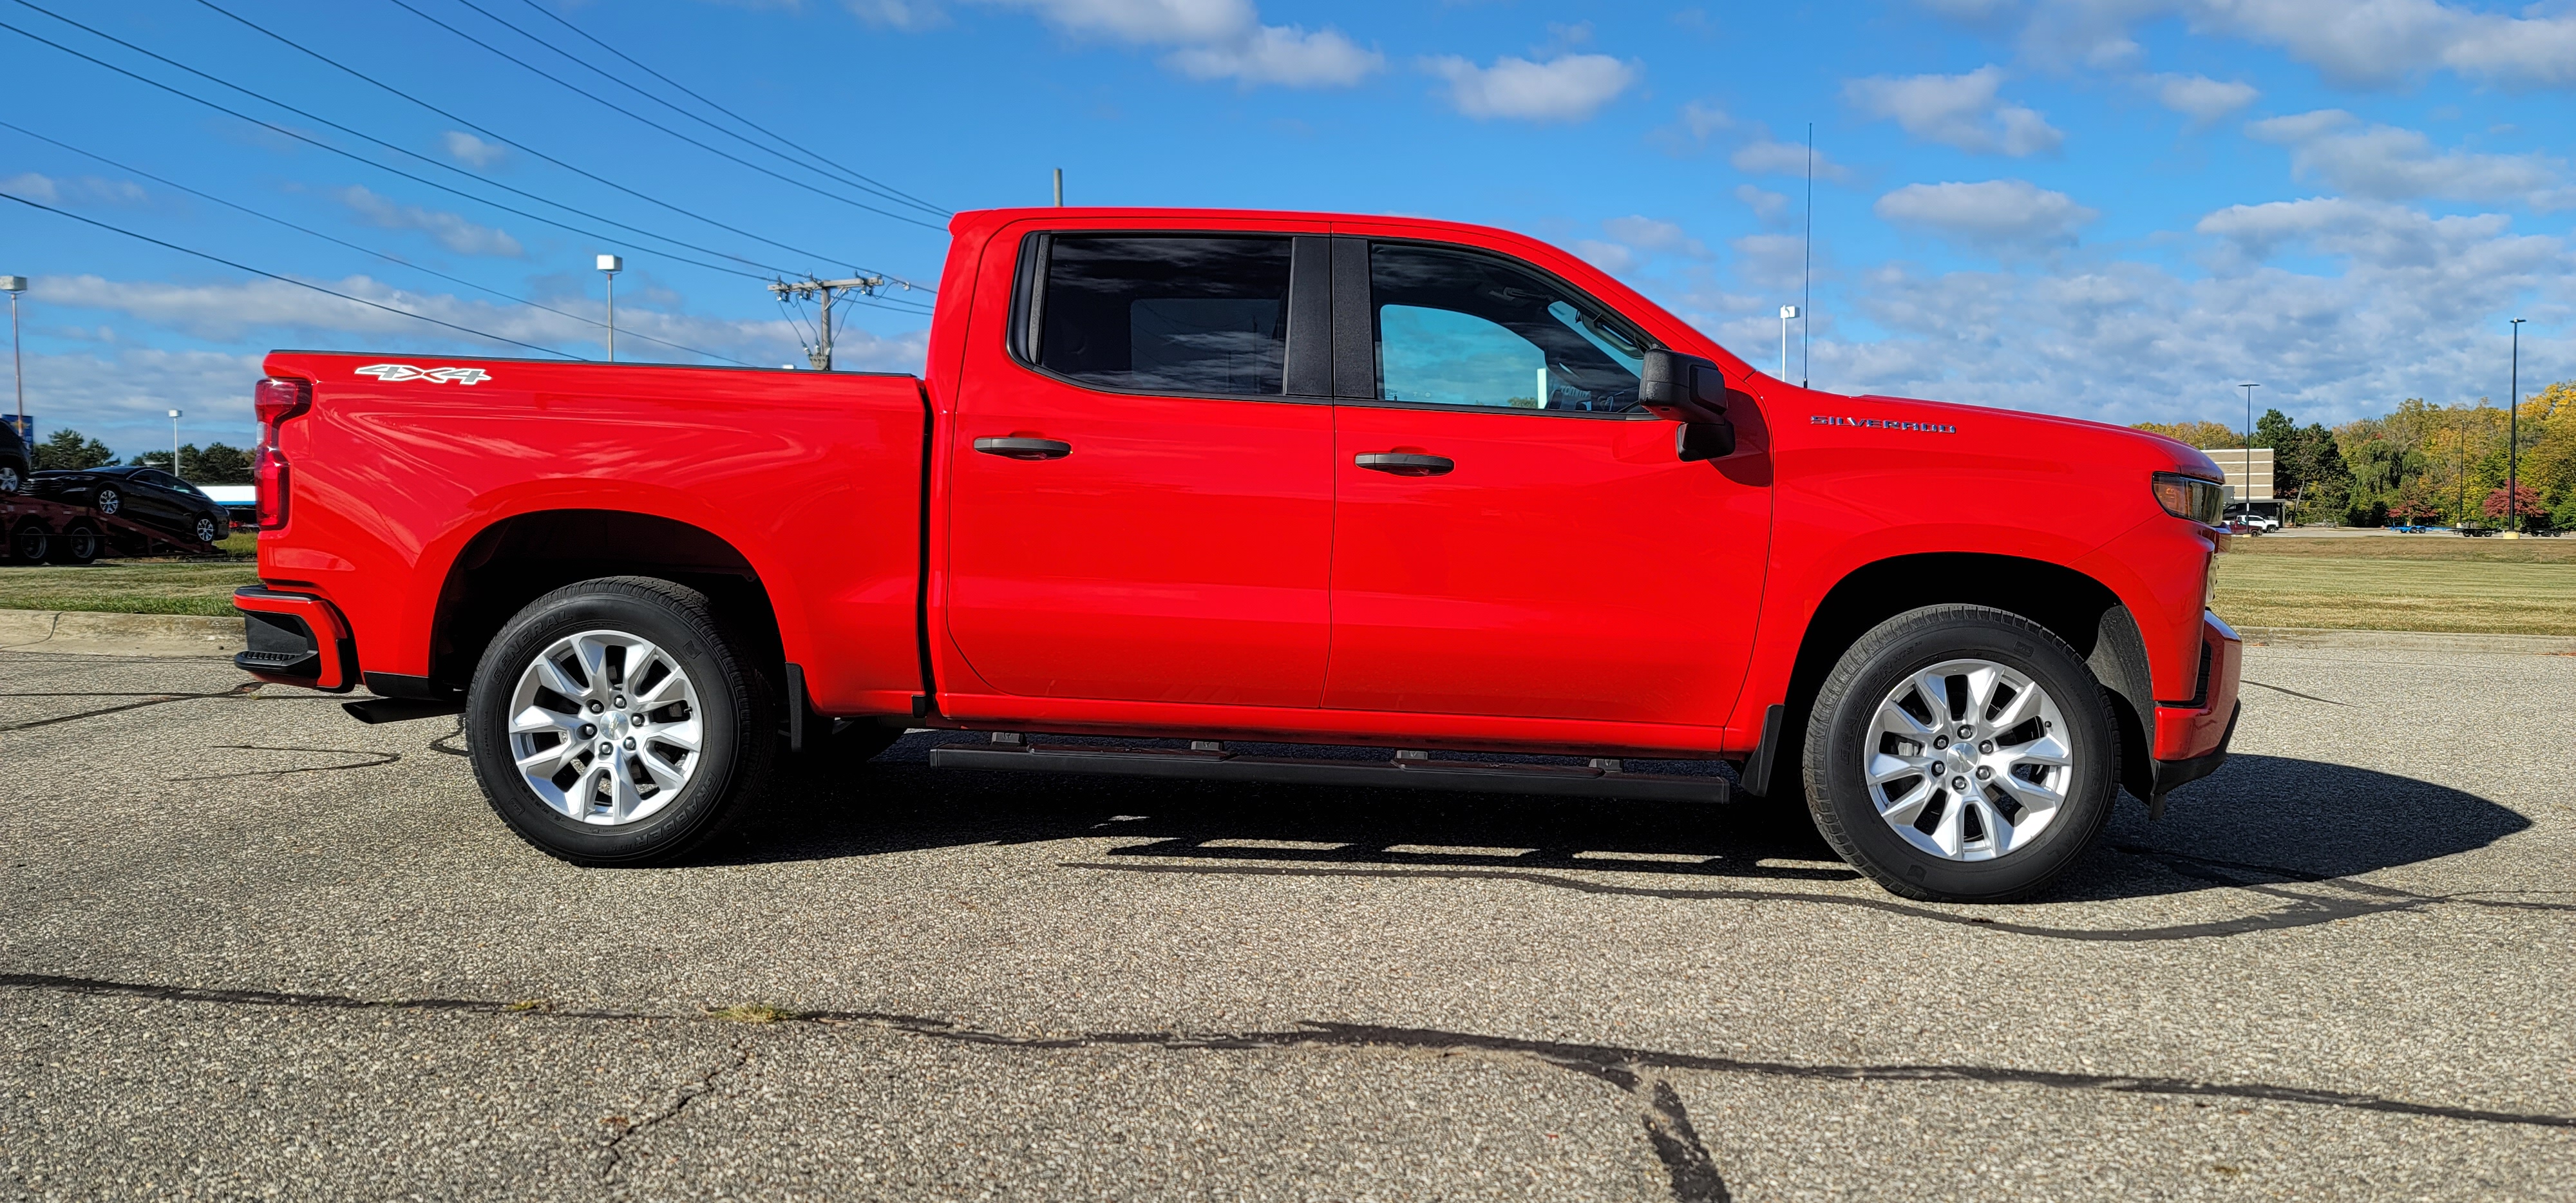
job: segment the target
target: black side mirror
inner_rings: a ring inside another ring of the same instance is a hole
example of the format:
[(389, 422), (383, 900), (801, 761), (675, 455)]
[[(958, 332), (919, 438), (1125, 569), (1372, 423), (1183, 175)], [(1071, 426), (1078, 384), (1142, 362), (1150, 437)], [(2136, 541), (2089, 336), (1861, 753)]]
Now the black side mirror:
[(1682, 424), (1676, 440), (1677, 457), (1685, 462), (1720, 458), (1734, 452), (1736, 432), (1724, 412), (1727, 390), (1723, 373), (1714, 362), (1657, 348), (1647, 352), (1641, 368), (1639, 392), (1640, 403), (1659, 417)]

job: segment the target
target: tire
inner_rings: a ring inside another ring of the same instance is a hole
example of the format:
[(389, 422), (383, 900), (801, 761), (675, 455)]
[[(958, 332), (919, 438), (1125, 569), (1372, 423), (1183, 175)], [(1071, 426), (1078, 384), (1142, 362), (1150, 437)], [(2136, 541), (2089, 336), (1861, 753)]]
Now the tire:
[(46, 554), (57, 564), (86, 565), (95, 561), (101, 553), (102, 543), (96, 528), (85, 519), (75, 519), (61, 531), (46, 540)]
[(28, 483), (26, 469), (16, 463), (0, 463), (0, 494), (15, 494), (24, 490)]
[(1808, 803), (1818, 830), (1840, 856), (1893, 893), (1920, 901), (2007, 902), (2046, 888), (2096, 843), (2119, 791), (2118, 739), (2106, 693), (2078, 655), (2053, 633), (2020, 615), (1983, 606), (1945, 605), (1913, 610), (1884, 622), (1855, 641), (1828, 676), (1810, 713), (1803, 764)]
[(94, 495), (93, 506), (101, 515), (114, 516), (121, 512), (122, 501), (121, 494), (113, 488), (99, 488)]
[[(510, 620), (485, 651), (470, 683), (464, 727), (476, 777), (496, 814), (527, 842), (558, 859), (586, 866), (640, 866), (680, 860), (719, 835), (763, 788), (774, 760), (780, 702), (740, 640), (730, 637), (702, 594), (669, 581), (644, 577), (611, 577), (580, 582), (539, 597)], [(559, 755), (523, 774), (520, 761), (557, 750)], [(636, 657), (641, 669), (613, 667)]]
[(222, 526), (209, 516), (199, 515), (193, 525), (192, 532), (196, 543), (202, 546), (211, 546), (219, 541), (223, 536)]
[(9, 549), (13, 558), (22, 563), (37, 563), (46, 559), (49, 551), (50, 535), (43, 525), (34, 521), (25, 522), (11, 535)]

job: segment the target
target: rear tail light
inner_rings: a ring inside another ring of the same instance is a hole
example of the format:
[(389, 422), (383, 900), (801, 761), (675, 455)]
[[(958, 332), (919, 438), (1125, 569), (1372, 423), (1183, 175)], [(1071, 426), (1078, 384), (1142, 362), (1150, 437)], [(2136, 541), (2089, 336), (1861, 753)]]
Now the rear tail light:
[(281, 425), (287, 420), (304, 412), (310, 405), (310, 384), (302, 380), (265, 378), (255, 385), (254, 401), (260, 434), (254, 455), (255, 507), (260, 530), (280, 528), (287, 522), (290, 484), (289, 464), (279, 449)]
[(2226, 500), (2226, 486), (2205, 479), (2174, 473), (2154, 473), (2151, 488), (2156, 500), (2165, 511), (2174, 516), (2213, 526), (2219, 523)]

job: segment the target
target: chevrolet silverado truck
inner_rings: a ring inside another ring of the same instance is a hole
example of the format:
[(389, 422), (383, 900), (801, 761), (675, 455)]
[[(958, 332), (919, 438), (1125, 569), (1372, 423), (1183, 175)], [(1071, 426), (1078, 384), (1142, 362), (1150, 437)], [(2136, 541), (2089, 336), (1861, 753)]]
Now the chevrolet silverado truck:
[[(1835, 396), (1768, 377), (1606, 273), (1552, 246), (1494, 229), (1425, 220), (1243, 211), (1049, 208), (971, 212), (954, 219), (922, 376), (276, 351), (256, 388), (260, 584), (238, 595), (251, 627), (241, 666), (266, 681), (376, 695), (347, 707), (367, 721), (459, 713), (475, 774), (498, 817), (542, 851), (587, 866), (681, 858), (723, 829), (783, 764), (856, 766), (912, 727), (992, 732), (932, 753), (944, 765), (1662, 800), (1801, 799), (1836, 852), (1897, 895), (1959, 902), (2014, 898), (2046, 886), (2095, 842), (2124, 788), (2150, 806), (2222, 762), (2236, 715), (2241, 642), (2207, 607), (2225, 492), (2215, 463), (2183, 443), (2090, 422), (1882, 396)], [(1672, 761), (1732, 761), (1733, 773), (1673, 771)]]

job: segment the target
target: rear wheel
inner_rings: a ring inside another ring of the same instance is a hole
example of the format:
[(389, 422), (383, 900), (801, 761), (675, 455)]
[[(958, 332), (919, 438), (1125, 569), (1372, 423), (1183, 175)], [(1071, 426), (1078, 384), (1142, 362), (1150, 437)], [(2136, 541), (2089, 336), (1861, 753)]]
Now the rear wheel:
[(537, 848), (572, 863), (604, 866), (664, 863), (685, 856), (722, 832), (763, 785), (775, 751), (776, 701), (754, 663), (714, 617), (705, 595), (668, 581), (617, 576), (577, 583), (541, 597), (512, 619), (484, 653), (469, 690), (466, 724), (477, 779), (500, 818)]
[(100, 488), (94, 496), (94, 506), (102, 515), (115, 516), (121, 511), (122, 499), (120, 493), (112, 488)]
[(2098, 839), (2118, 790), (2117, 739), (2104, 691), (2080, 658), (2050, 631), (2021, 616), (1990, 608), (1952, 605), (1919, 609), (1890, 619), (1855, 641), (1828, 677), (1810, 715), (1804, 769), (1810, 807), (1820, 832), (1843, 858), (1897, 894), (1926, 901), (2003, 902), (2045, 888)]
[(26, 472), (18, 463), (0, 463), (0, 494), (17, 494), (26, 485)]
[(75, 520), (66, 526), (63, 531), (45, 540), (46, 552), (55, 562), (78, 565), (86, 565), (96, 560), (101, 552), (101, 540), (95, 527), (86, 520)]
[(23, 563), (33, 563), (47, 559), (50, 539), (48, 530), (41, 524), (32, 520), (21, 525), (10, 537), (10, 550), (14, 558)]

